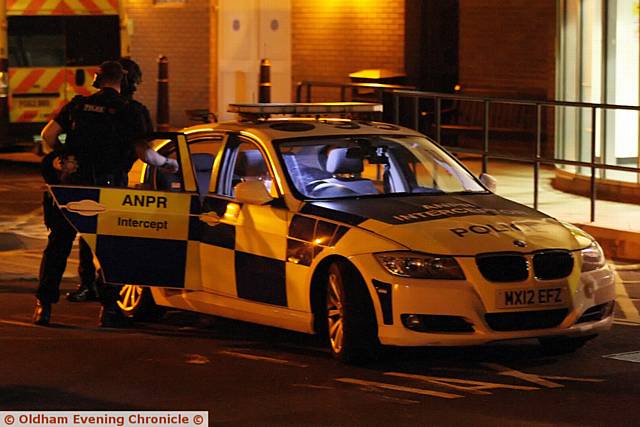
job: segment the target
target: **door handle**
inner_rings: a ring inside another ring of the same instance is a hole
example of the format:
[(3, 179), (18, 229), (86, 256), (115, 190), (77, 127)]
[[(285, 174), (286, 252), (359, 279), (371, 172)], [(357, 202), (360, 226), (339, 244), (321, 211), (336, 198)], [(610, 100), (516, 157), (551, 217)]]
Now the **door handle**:
[(212, 212), (208, 212), (200, 214), (199, 219), (200, 221), (204, 222), (210, 226), (214, 226), (219, 224), (221, 220), (220, 216), (215, 212), (211, 211)]

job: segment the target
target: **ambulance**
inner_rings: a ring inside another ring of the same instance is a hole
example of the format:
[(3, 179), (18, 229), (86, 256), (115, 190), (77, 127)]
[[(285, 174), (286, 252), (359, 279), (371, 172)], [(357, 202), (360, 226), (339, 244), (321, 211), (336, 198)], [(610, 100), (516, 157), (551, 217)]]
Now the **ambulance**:
[(154, 305), (182, 309), (325, 336), (334, 357), (347, 362), (366, 360), (382, 346), (462, 346), (535, 337), (545, 348), (570, 352), (612, 326), (615, 293), (613, 275), (597, 242), (583, 230), (495, 194), (495, 180), (487, 175), (475, 176), (440, 145), (418, 132), (395, 125), (366, 120), (328, 118), (327, 114), (380, 111), (381, 105), (355, 103), (267, 104), (231, 105), (231, 111), (241, 114), (237, 121), (191, 127), (177, 133), (165, 134), (156, 143), (157, 151), (178, 161), (182, 169), (176, 174), (166, 174), (154, 167), (142, 167), (136, 172), (137, 184), (131, 188), (49, 187), (63, 213), (95, 251), (106, 282), (124, 284), (119, 305), (126, 314), (139, 318), (149, 314)]
[(4, 13), (0, 41), (0, 75), (8, 106), (8, 114), (2, 118), (8, 125), (10, 134), (24, 138), (39, 134), (42, 127), (63, 105), (76, 95), (88, 95), (92, 93), (91, 85), (97, 68), (103, 61), (129, 55), (129, 46), (126, 17), (123, 2), (116, 0), (0, 0), (0, 10)]

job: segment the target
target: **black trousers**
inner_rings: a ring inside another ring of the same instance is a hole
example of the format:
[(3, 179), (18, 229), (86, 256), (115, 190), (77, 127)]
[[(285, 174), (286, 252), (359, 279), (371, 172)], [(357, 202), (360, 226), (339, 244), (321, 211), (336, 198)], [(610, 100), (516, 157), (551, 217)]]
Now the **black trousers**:
[[(50, 230), (47, 245), (44, 251), (40, 266), (39, 283), (35, 296), (43, 303), (54, 303), (59, 301), (59, 289), (63, 274), (66, 268), (67, 260), (77, 233), (56, 206), (50, 194), (45, 191), (43, 201), (43, 205), (45, 224)], [(109, 175), (85, 177), (81, 176), (73, 178), (66, 184), (79, 185), (91, 185), (117, 187), (127, 187), (127, 173), (123, 171), (117, 171)], [(91, 248), (84, 240), (80, 238), (79, 255), (79, 267), (78, 272), (81, 278), (82, 284), (87, 285), (95, 281), (96, 275)], [(121, 286), (107, 285), (102, 284), (99, 291), (103, 304), (109, 306), (114, 306), (118, 298)]]
[[(44, 251), (40, 266), (39, 283), (36, 293), (37, 298), (44, 303), (58, 303), (60, 283), (67, 264), (67, 260), (71, 251), (76, 236), (76, 232), (53, 202), (49, 195), (45, 192), (43, 203), (45, 223), (50, 230), (47, 245)], [(91, 249), (84, 240), (79, 239), (79, 264), (78, 271), (82, 284), (86, 286), (94, 282), (96, 277), (96, 273)]]

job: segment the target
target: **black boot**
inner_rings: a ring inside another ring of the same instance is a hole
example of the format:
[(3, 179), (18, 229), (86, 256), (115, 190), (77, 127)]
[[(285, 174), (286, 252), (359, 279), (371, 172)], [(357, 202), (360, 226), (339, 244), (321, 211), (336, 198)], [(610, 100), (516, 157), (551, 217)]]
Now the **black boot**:
[(43, 302), (37, 299), (33, 316), (33, 323), (39, 325), (45, 326), (49, 325), (50, 321), (51, 313), (51, 304)]
[(79, 285), (76, 291), (70, 292), (66, 294), (67, 301), (74, 302), (97, 301), (99, 300), (97, 289), (95, 282), (86, 285), (82, 284)]
[(124, 328), (132, 326), (132, 321), (123, 314), (122, 313), (115, 304), (103, 304), (100, 314), (99, 323), (101, 327), (108, 328)]

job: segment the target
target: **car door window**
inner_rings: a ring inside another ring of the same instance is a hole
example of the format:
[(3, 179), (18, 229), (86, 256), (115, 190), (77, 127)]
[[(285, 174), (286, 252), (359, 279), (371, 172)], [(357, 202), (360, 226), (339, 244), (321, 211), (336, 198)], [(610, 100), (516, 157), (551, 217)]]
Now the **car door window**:
[(265, 158), (256, 145), (249, 141), (245, 140), (241, 140), (234, 144), (230, 144), (226, 151), (224, 158), (226, 166), (223, 170), (218, 191), (222, 195), (230, 197), (235, 197), (234, 189), (240, 182), (254, 181), (258, 181), (262, 182), (269, 193), (274, 195), (275, 189), (273, 185), (273, 178), (270, 172)]
[[(198, 186), (199, 193), (205, 196), (208, 192), (214, 161), (222, 145), (222, 136), (209, 136), (204, 138), (191, 139), (188, 141), (190, 154)], [(184, 191), (184, 183), (181, 169), (176, 173), (167, 173), (158, 168), (152, 166), (148, 166), (141, 185), (136, 177), (140, 177), (139, 173), (135, 173), (135, 169), (142, 169), (142, 163), (138, 161), (134, 168), (134, 173), (130, 175), (130, 186), (153, 190), (180, 192)], [(161, 147), (156, 149), (161, 155), (177, 160), (176, 146), (175, 141), (165, 141), (155, 144)], [(137, 180), (132, 182), (132, 178)]]

